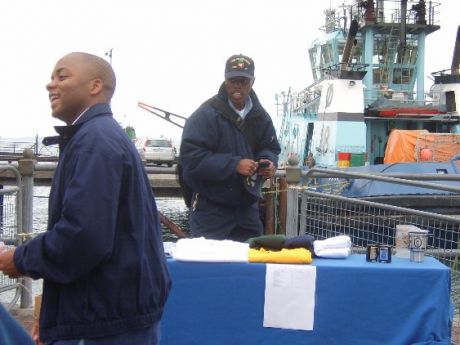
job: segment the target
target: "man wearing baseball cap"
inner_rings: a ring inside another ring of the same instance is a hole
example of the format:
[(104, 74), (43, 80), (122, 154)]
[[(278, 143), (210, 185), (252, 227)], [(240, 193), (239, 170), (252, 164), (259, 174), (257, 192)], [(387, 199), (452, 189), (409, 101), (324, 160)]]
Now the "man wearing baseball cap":
[(260, 103), (253, 89), (255, 65), (250, 57), (240, 54), (231, 56), (226, 60), (224, 80), (217, 94), (201, 105), (187, 120), (183, 131), (180, 152), (180, 162), (183, 179), (183, 188), (190, 190), (190, 197), (186, 202), (190, 204), (190, 225), (192, 236), (213, 239), (229, 239), (237, 241), (243, 241), (262, 234), (263, 226), (259, 216), (258, 202), (261, 196), (260, 192), (262, 179), (272, 177), (276, 170), (280, 148), (272, 121), (269, 115)]

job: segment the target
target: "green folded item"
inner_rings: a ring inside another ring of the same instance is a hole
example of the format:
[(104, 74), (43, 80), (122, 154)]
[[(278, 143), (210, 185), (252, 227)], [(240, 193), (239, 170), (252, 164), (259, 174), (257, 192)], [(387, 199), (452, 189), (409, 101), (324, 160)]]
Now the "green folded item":
[(278, 234), (274, 235), (264, 235), (256, 237), (249, 238), (245, 243), (249, 243), (250, 248), (258, 248), (256, 249), (262, 248), (280, 250), (283, 248), (284, 243), (286, 239), (286, 236), (281, 234)]

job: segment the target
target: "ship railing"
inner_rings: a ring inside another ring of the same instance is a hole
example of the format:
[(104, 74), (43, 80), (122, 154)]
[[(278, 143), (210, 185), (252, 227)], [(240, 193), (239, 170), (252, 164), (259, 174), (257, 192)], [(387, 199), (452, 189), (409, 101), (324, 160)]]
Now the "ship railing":
[[(371, 22), (374, 23), (400, 23), (402, 18), (400, 1), (388, 0), (374, 2), (374, 7), (369, 6), (369, 2), (363, 1), (357, 1), (351, 5), (341, 5), (342, 9), (339, 11), (332, 9), (325, 10), (325, 24), (318, 28), (326, 33), (341, 30), (346, 26), (348, 20), (356, 19), (361, 23)], [(439, 14), (438, 7), (441, 3), (432, 1), (423, 4), (418, 0), (407, 0), (405, 17), (406, 24), (415, 25), (427, 25), (432, 26), (439, 24)], [(345, 17), (343, 13), (349, 14)]]
[(320, 101), (320, 96), (316, 96), (315, 98), (309, 99), (310, 98), (305, 99), (299, 103), (293, 108), (293, 112), (296, 114), (311, 116), (315, 115), (316, 116)]
[[(325, 24), (319, 27), (319, 30), (325, 31), (327, 33), (342, 29), (343, 27), (344, 16), (339, 12), (333, 9), (327, 9), (325, 12)], [(344, 9), (348, 9), (352, 6), (348, 5), (344, 5)]]
[(314, 84), (318, 84), (325, 80), (330, 80), (342, 78), (358, 80), (363, 78), (367, 67), (369, 66), (368, 64), (352, 62), (342, 62), (338, 63), (321, 64), (320, 66), (315, 67), (313, 73), (320, 76)]
[(445, 84), (452, 83), (459, 84), (460, 82), (460, 69), (458, 68), (453, 68), (449, 69), (445, 69), (440, 71), (438, 71), (431, 73), (432, 76), (434, 80), (435, 84)]
[[(406, 90), (397, 90), (386, 88), (382, 88), (378, 89), (364, 89), (364, 100), (365, 104), (371, 104), (375, 101), (379, 99), (386, 99), (399, 105), (420, 106), (425, 106), (429, 105), (433, 103), (432, 92), (424, 92), (423, 96), (423, 100), (419, 100), (415, 98), (416, 94), (416, 91)], [(457, 78), (460, 83), (460, 76)], [(450, 75), (446, 75), (446, 76), (450, 77)]]
[(316, 81), (302, 90), (298, 92), (293, 92), (290, 90), (287, 92), (282, 92), (279, 94), (275, 95), (277, 105), (281, 105), (281, 115), (292, 110), (296, 111), (298, 109), (304, 105), (314, 101), (320, 97), (320, 91), (318, 91), (320, 86), (320, 81)]
[[(402, 18), (400, 1), (388, 0), (376, 2), (373, 9), (363, 6), (364, 2), (360, 2), (351, 6), (348, 13), (352, 13), (354, 17), (358, 18), (362, 21), (374, 21), (380, 23), (400, 23)], [(407, 24), (412, 24), (433, 25), (437, 24), (439, 12), (436, 8), (441, 4), (438, 2), (429, 1), (423, 6), (419, 0), (409, 0), (407, 3), (407, 8), (405, 16)]]
[[(426, 255), (434, 257), (451, 269), (451, 297), (454, 309), (452, 336), (453, 344), (460, 344), (460, 268), (458, 264), (460, 256), (460, 206), (460, 174), (407, 174), (361, 173), (349, 171), (345, 169), (340, 170), (313, 168), (305, 171), (296, 166), (286, 166), (285, 174), (288, 181), (287, 198), (286, 236), (291, 237), (304, 234), (311, 234), (317, 239), (324, 239), (339, 235), (349, 235), (352, 240), (354, 253), (365, 253), (367, 245), (390, 245), (394, 249), (396, 242), (396, 228), (402, 225), (411, 225), (423, 230), (428, 230), (430, 235)], [(376, 181), (404, 186), (428, 188), (433, 191), (432, 198), (434, 207), (419, 208), (415, 206), (405, 206), (400, 202), (403, 196), (391, 198), (351, 197), (345, 196), (350, 182), (357, 179), (372, 183)], [(452, 206), (441, 214), (439, 202), (442, 191)], [(447, 181), (459, 183), (442, 184)]]

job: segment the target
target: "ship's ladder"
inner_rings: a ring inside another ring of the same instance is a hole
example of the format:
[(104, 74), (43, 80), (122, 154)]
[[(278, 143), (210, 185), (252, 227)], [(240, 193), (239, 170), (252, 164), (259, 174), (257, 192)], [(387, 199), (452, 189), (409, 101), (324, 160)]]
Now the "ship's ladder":
[(281, 110), (282, 114), (282, 121), (279, 133), (278, 140), (282, 144), (285, 138), (286, 134), (288, 130), (288, 123), (291, 111), (290, 112), (291, 95), (291, 91), (290, 87), (287, 94), (283, 94), (283, 97), (281, 105), (282, 106)]
[(386, 51), (385, 51), (383, 59), (384, 68), (380, 69), (382, 74), (380, 80), (386, 80), (388, 85), (390, 83), (391, 71), (393, 68), (396, 61), (398, 49), (399, 41), (399, 26), (392, 26), (389, 34), (387, 37)]

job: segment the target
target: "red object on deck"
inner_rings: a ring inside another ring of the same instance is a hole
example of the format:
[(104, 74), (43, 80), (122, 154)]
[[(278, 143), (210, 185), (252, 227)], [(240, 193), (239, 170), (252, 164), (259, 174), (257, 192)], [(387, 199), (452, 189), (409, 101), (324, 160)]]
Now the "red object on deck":
[(350, 161), (351, 159), (351, 153), (347, 152), (338, 152), (338, 161)]
[(431, 149), (427, 148), (423, 148), (420, 152), (420, 160), (423, 161), (431, 161), (433, 157), (433, 153)]
[(383, 108), (375, 109), (379, 116), (384, 117), (394, 117), (398, 115), (415, 116), (430, 116), (435, 115), (441, 113), (438, 109), (433, 108), (417, 107), (397, 107), (393, 108)]

